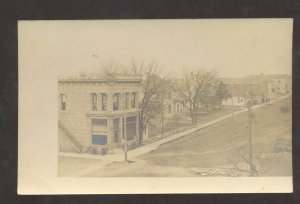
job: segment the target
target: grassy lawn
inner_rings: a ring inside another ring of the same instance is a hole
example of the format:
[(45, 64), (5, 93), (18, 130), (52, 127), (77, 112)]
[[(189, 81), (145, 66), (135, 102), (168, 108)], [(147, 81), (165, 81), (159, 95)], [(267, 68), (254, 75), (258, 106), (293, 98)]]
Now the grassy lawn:
[[(144, 160), (149, 164), (156, 165), (189, 168), (202, 168), (219, 167), (234, 168), (233, 164), (237, 164), (241, 166), (246, 166), (248, 162), (244, 162), (243, 156), (246, 158), (249, 153), (247, 113), (235, 116), (222, 122), (198, 131), (190, 135), (160, 146), (159, 149), (141, 157)], [(291, 99), (287, 98), (277, 103), (254, 110), (254, 149), (257, 160), (257, 165), (260, 176), (286, 176), (292, 174), (291, 163), (291, 154), (289, 151), (280, 153), (275, 153), (274, 148), (279, 137), (290, 150), (291, 146)], [(279, 109), (283, 105), (289, 105), (289, 112), (283, 112)]]
[[(184, 114), (176, 116), (164, 118), (165, 123), (164, 128), (164, 132), (168, 132), (179, 128), (192, 126), (192, 122), (190, 118), (189, 119), (188, 114)], [(204, 123), (231, 113), (234, 111), (237, 111), (243, 109), (242, 107), (222, 107), (222, 108), (212, 113), (199, 113), (198, 116), (198, 124)], [(153, 119), (149, 121), (149, 137), (160, 135), (162, 131), (161, 123), (161, 119), (159, 116), (157, 119)]]

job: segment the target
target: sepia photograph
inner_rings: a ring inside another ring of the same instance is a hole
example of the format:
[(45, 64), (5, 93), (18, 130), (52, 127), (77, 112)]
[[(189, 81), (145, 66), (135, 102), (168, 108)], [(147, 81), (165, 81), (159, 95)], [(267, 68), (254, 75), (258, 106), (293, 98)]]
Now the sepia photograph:
[[(39, 186), (44, 186), (43, 178), (51, 174), (53, 184), (59, 179), (85, 179), (152, 178), (193, 179), (193, 182), (203, 179), (255, 179), (270, 178), (273, 193), (276, 187), (292, 192), (292, 19), (233, 19), (189, 20), (97, 20), (75, 21), (19, 21), (19, 34), (20, 98), (25, 100), (20, 103), (19, 138), (19, 179), (25, 188), (33, 169), (44, 175), (39, 177)], [(242, 186), (247, 193), (252, 191), (250, 187)], [(158, 188), (159, 183), (151, 184)], [(258, 186), (263, 186), (263, 182), (259, 182)]]

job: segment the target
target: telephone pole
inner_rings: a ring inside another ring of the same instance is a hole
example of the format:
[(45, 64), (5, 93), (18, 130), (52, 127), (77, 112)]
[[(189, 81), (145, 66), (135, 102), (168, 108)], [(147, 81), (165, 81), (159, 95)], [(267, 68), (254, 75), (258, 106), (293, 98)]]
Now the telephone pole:
[(248, 132), (249, 140), (249, 152), (250, 156), (249, 158), (250, 172), (250, 176), (256, 176), (257, 174), (256, 169), (254, 164), (254, 160), (253, 143), (253, 108), (252, 110), (253, 102), (253, 97), (251, 94), (251, 99), (249, 104), (248, 105), (248, 122), (249, 134)]
[(164, 131), (164, 96), (162, 93), (162, 106), (161, 121), (161, 137), (163, 137)]
[(128, 163), (127, 150), (128, 152), (127, 145), (127, 131), (126, 122), (127, 124), (126, 119), (126, 110), (128, 101), (127, 100), (126, 92), (124, 92), (123, 94), (124, 100), (123, 99), (124, 106), (123, 104), (124, 108), (124, 119), (123, 124), (124, 122), (124, 130), (123, 134), (124, 138), (124, 142), (123, 146), (124, 148), (123, 147), (124, 153), (124, 161), (126, 165)]
[(231, 100), (232, 108), (231, 106), (232, 111), (231, 109), (232, 120), (233, 119), (233, 115), (234, 109), (233, 111), (234, 106), (233, 99), (233, 83), (231, 86)]

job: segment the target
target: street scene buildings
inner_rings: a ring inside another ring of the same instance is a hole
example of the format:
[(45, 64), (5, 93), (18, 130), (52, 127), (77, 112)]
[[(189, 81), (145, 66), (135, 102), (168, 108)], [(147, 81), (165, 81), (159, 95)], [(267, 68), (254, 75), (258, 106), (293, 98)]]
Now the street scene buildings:
[(249, 96), (250, 92), (253, 96), (253, 101), (255, 104), (259, 104), (263, 103), (268, 102), (277, 98), (284, 95), (291, 93), (291, 77), (287, 75), (267, 75), (262, 74), (258, 75), (254, 75), (241, 78), (230, 78), (224, 79), (224, 84), (225, 82), (227, 88), (232, 95), (233, 96), (222, 101), (222, 105), (231, 106), (245, 106), (248, 102), (250, 100)]
[[(216, 124), (230, 116), (248, 111), (248, 115), (253, 112), (253, 108), (278, 103), (291, 95), (291, 77), (287, 75), (266, 75), (262, 74), (247, 76), (239, 78), (220, 78), (212, 75), (213, 73), (205, 72), (189, 73), (185, 75), (185, 79), (181, 78), (173, 79), (164, 79), (153, 72), (143, 77), (143, 74), (120, 74), (112, 73), (100, 76), (71, 78), (58, 80), (58, 130), (58, 150), (63, 164), (67, 158), (74, 159), (86, 159), (98, 163), (100, 159), (106, 165), (119, 162), (127, 164), (144, 155), (153, 154), (148, 148), (156, 144), (157, 149), (164, 144), (169, 144), (173, 141), (177, 142), (179, 138), (183, 138), (201, 129), (203, 125), (211, 123)], [(245, 176), (246, 166), (243, 171), (238, 166), (241, 161), (234, 161), (239, 154), (247, 155), (247, 151), (242, 153), (237, 153), (232, 158), (228, 157), (231, 165), (237, 169), (221, 170), (218, 175), (229, 176)], [(290, 139), (278, 135), (273, 141), (272, 151), (284, 153), (291, 151)], [(253, 125), (253, 115), (243, 124), (247, 127), (242, 131), (246, 139), (250, 132), (250, 137), (253, 137), (253, 126), (249, 131), (249, 121)], [(290, 102), (285, 102), (277, 108), (283, 113), (291, 111)], [(206, 171), (194, 169), (194, 174), (214, 175), (216, 170), (210, 169)], [(253, 167), (254, 174), (258, 175), (258, 167)], [(186, 159), (190, 159), (188, 155), (180, 155)], [(249, 166), (254, 165), (254, 158), (251, 165), (247, 159)], [(248, 155), (255, 154), (249, 150)], [(245, 144), (247, 149), (250, 144)], [(131, 153), (136, 156), (131, 158)], [(250, 143), (251, 149), (254, 143)], [(79, 170), (78, 176), (82, 176)], [(174, 153), (178, 157), (178, 152)]]
[(57, 148), (57, 173), (59, 177), (190, 177), (215, 176), (238, 177), (258, 176), (263, 177), (292, 176), (292, 23), (286, 19), (275, 21), (269, 20), (249, 21), (206, 20), (126, 21), (96, 21), (83, 27), (73, 23), (61, 25), (59, 34), (54, 38), (48, 37), (40, 47), (45, 48), (38, 66), (46, 66), (43, 57), (47, 57), (49, 71), (54, 66), (57, 89)]
[(106, 20), (18, 21), (19, 106), (18, 111), (18, 194), (81, 194), (182, 193), (289, 193), (293, 191), (293, 176), (292, 147), (293, 135), (292, 120), (293, 80), (293, 19), (206, 19)]

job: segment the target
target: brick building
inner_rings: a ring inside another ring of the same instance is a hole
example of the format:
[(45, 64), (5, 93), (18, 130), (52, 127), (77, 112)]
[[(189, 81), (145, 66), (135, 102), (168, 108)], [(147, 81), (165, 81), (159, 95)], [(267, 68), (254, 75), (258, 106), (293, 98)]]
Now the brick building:
[(138, 143), (139, 135), (139, 112), (138, 101), (140, 84), (142, 79), (140, 75), (115, 75), (100, 79), (63, 79), (58, 81), (58, 104), (59, 151), (68, 152), (85, 152), (96, 153), (100, 151), (113, 151), (114, 148), (121, 147), (124, 142), (124, 137), (127, 138), (128, 144), (131, 148)]

